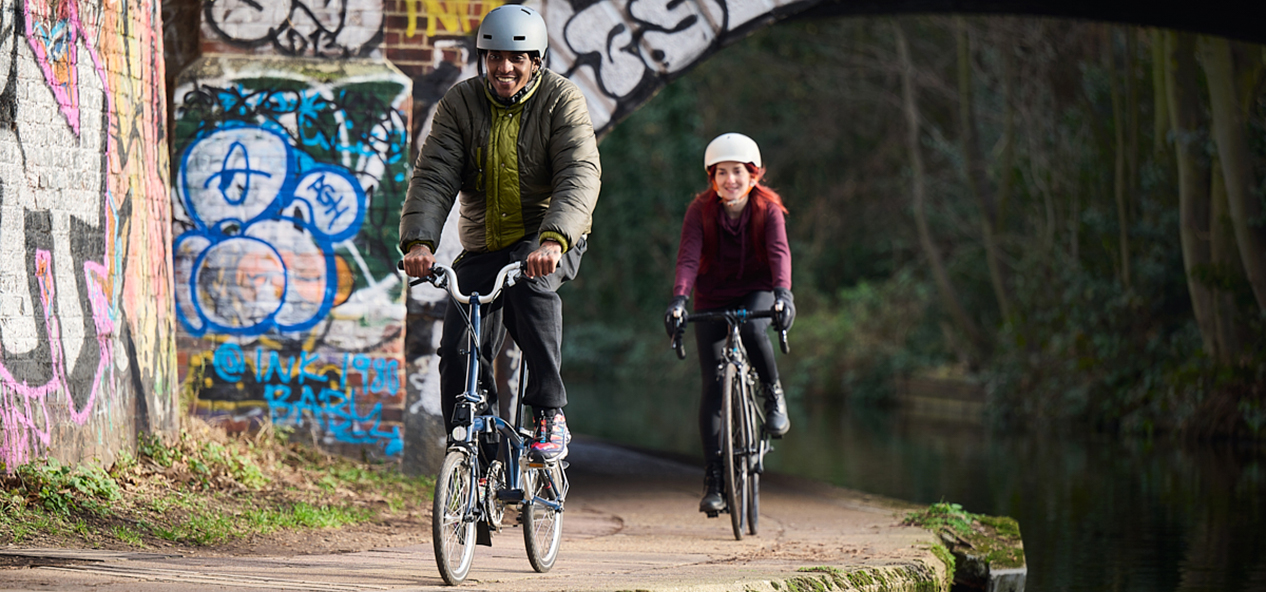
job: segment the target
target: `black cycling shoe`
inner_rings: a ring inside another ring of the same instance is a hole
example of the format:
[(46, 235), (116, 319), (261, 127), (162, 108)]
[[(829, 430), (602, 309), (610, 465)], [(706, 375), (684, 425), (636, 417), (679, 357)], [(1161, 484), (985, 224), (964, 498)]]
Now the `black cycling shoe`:
[(765, 417), (765, 429), (773, 438), (780, 438), (790, 430), (790, 422), (787, 411), (786, 400), (780, 382), (763, 385)]
[(722, 495), (723, 479), (721, 466), (719, 462), (710, 462), (705, 469), (704, 486), (705, 492), (699, 506), (701, 512), (707, 513), (709, 517), (714, 517), (725, 508), (725, 502)]

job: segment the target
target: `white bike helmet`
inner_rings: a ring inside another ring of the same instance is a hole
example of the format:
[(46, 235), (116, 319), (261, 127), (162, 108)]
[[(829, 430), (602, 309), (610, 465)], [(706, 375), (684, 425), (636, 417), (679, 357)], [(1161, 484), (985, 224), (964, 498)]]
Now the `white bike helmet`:
[(754, 164), (758, 169), (762, 167), (761, 155), (757, 143), (745, 134), (731, 132), (720, 135), (710, 142), (705, 151), (704, 160), (705, 169), (720, 162), (731, 161)]
[(482, 20), (477, 35), (477, 49), (483, 51), (536, 52), (537, 57), (543, 57), (548, 47), (548, 33), (544, 18), (535, 10), (526, 6), (506, 4), (492, 10)]

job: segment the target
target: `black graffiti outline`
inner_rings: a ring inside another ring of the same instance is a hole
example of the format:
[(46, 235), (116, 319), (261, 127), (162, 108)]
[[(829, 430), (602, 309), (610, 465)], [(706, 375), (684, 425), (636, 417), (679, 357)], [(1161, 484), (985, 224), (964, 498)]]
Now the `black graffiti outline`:
[[(691, 14), (670, 27), (637, 18), (631, 7), (640, 0), (628, 0), (619, 11), (635, 25), (630, 32), (625, 23), (617, 23), (607, 34), (605, 55), (614, 55), (616, 51), (630, 54), (638, 58), (643, 64), (643, 77), (628, 93), (619, 96), (607, 88), (601, 75), (604, 56), (602, 51), (583, 51), (576, 48), (567, 34), (573, 22), (583, 14), (585, 10), (600, 2), (572, 0), (573, 13), (564, 27), (564, 41), (577, 59), (563, 75), (570, 78), (584, 65), (593, 68), (599, 90), (605, 95), (618, 101), (627, 97), (641, 96), (648, 86), (661, 87), (666, 81), (658, 80), (677, 73), (673, 71), (661, 75), (648, 65), (647, 56), (642, 55), (641, 42), (647, 33), (675, 34), (693, 27), (699, 20), (699, 14)], [(701, 51), (701, 56), (709, 55), (716, 50), (729, 29), (729, 16), (730, 8), (727, 0), (715, 0), (722, 10), (720, 27), (707, 46)], [(627, 31), (632, 35), (629, 43), (622, 47), (612, 48), (615, 37)], [(659, 63), (663, 59), (662, 50), (656, 50), (649, 58)], [(671, 0), (666, 7), (672, 9), (682, 4), (686, 0)], [(678, 71), (689, 68), (693, 63), (681, 67)]]
[[(346, 26), (347, 14), (347, 3), (343, 3), (338, 15), (338, 26), (332, 30), (324, 26), (313, 10), (302, 0), (291, 0), (290, 15), (280, 27), (270, 29), (268, 35), (256, 40), (240, 39), (221, 28), (214, 15), (215, 2), (204, 2), (204, 15), (206, 24), (221, 38), (232, 45), (252, 49), (271, 44), (283, 55), (296, 56), (309, 55), (326, 58), (368, 57), (379, 48), (384, 37), (382, 22), (373, 36), (358, 48), (345, 47), (338, 39)], [(304, 13), (317, 28), (308, 37), (291, 27), (296, 10)], [(258, 3), (250, 2), (257, 8), (263, 8)]]

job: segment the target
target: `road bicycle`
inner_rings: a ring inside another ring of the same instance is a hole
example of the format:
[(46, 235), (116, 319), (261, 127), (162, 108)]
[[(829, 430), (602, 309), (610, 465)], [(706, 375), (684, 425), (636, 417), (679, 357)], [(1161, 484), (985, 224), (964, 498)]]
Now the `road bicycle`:
[[(772, 451), (771, 437), (764, 428), (765, 420), (764, 408), (754, 400), (759, 377), (750, 363), (740, 335), (740, 326), (751, 319), (772, 318), (776, 323), (781, 311), (776, 306), (767, 311), (751, 311), (741, 309), (696, 313), (684, 316), (671, 344), (680, 359), (686, 358), (682, 341), (686, 324), (701, 322), (727, 322), (728, 331), (722, 358), (716, 371), (722, 385), (722, 420), (719, 435), (726, 507), (723, 511), (729, 513), (735, 539), (742, 540), (745, 531), (752, 535), (758, 534), (759, 518), (759, 485), (765, 455)], [(789, 352), (786, 329), (778, 328), (780, 347), (784, 354)], [(716, 517), (716, 513), (708, 512), (709, 518)]]
[(436, 265), (428, 277), (409, 280), (411, 286), (425, 281), (447, 292), (454, 305), (461, 305), (468, 336), (466, 349), (461, 352), (467, 359), (467, 381), (465, 390), (458, 398), (446, 454), (436, 481), (433, 499), (432, 532), (436, 561), (444, 582), (455, 586), (465, 580), (472, 565), (475, 545), (491, 546), (491, 535), (501, 531), (506, 508), (517, 508), (529, 561), (534, 570), (542, 574), (553, 567), (560, 547), (565, 497), (569, 488), (565, 461), (539, 462), (530, 460), (527, 447), (534, 434), (521, 424), (527, 376), (526, 364), (521, 360), (517, 392), (517, 405), (512, 405), (513, 422), (500, 417), (481, 378), (480, 336), (483, 306), (495, 301), (507, 289), (523, 278), (520, 262), (514, 262), (500, 269), (490, 295), (461, 294), (454, 270)]

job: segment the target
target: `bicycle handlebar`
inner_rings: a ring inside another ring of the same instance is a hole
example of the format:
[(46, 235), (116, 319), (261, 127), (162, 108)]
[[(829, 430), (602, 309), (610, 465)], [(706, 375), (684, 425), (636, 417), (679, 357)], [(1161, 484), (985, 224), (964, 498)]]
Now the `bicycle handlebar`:
[[(436, 264), (432, 266), (431, 274), (422, 278), (412, 278), (408, 281), (410, 286), (425, 282), (446, 291), (458, 302), (462, 304), (469, 304), (472, 294), (464, 294), (460, 292), (455, 271), (451, 268)], [(481, 303), (491, 302), (500, 296), (503, 289), (513, 286), (517, 281), (523, 277), (521, 262), (515, 261), (505, 266), (499, 271), (490, 294), (478, 296)], [(403, 261), (397, 263), (397, 269), (403, 271)]]
[[(691, 322), (712, 321), (724, 321), (728, 324), (733, 325), (740, 324), (750, 319), (767, 318), (774, 319), (776, 326), (780, 309), (776, 307), (762, 311), (749, 311), (745, 309), (737, 309), (689, 314), (681, 318), (681, 323), (671, 344), (679, 359), (685, 359), (685, 353), (682, 341), (686, 324)], [(779, 327), (779, 345), (782, 352), (787, 355), (790, 349), (787, 337), (787, 329)]]

